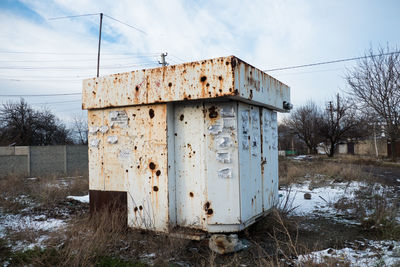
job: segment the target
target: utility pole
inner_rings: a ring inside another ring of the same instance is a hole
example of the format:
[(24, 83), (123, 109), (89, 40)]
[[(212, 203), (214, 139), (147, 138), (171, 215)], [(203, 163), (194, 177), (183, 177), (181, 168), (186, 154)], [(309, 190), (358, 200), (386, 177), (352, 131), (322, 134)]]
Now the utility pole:
[(170, 64), (166, 62), (165, 57), (169, 54), (167, 53), (161, 53), (161, 63), (159, 60), (158, 63), (161, 64), (164, 68), (164, 66), (168, 66)]
[(103, 16), (129, 27), (134, 29), (144, 34), (146, 34), (147, 33), (137, 28), (119, 20), (112, 17), (106, 14), (100, 13), (93, 13), (95, 14), (90, 14), (74, 15), (61, 17), (49, 18), (49, 20), (53, 20), (66, 19), (79, 17), (90, 16), (95, 16), (100, 15), (99, 35), (98, 48), (97, 67), (97, 77), (99, 77), (100, 56), (101, 38), (102, 28)]
[(99, 73), (100, 57), (100, 53), (101, 41), (102, 25), (103, 17), (103, 13), (98, 14), (100, 15), (100, 19), (99, 34), (98, 50), (97, 67), (97, 77), (99, 77)]

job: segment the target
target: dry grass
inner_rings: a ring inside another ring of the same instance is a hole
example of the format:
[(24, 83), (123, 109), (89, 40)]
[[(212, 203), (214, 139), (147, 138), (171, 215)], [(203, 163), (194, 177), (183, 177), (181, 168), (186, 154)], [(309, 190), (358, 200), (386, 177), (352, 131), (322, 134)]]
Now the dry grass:
[(283, 160), (279, 162), (279, 181), (281, 185), (289, 185), (295, 183), (301, 183), (307, 180), (311, 180), (311, 184), (315, 186), (324, 185), (328, 180), (338, 182), (361, 181), (367, 181), (375, 179), (369, 172), (364, 171), (362, 165), (333, 162), (319, 159), (320, 160), (308, 161), (299, 161), (299, 162), (288, 160)]
[(0, 178), (0, 188), (2, 188), (2, 192), (0, 194), (0, 205), (4, 210), (6, 212), (13, 213), (17, 213), (25, 208), (35, 206), (40, 206), (44, 208), (50, 208), (55, 206), (59, 201), (63, 201), (69, 195), (83, 195), (88, 193), (88, 178), (82, 176), (62, 178), (55, 176), (51, 176), (36, 178), (27, 178), (19, 176), (7, 176), (9, 177)]
[(368, 235), (378, 239), (400, 239), (400, 226), (397, 221), (397, 218), (399, 210), (400, 197), (396, 189), (376, 184), (371, 183), (360, 187), (355, 193), (355, 198), (351, 199), (344, 197), (339, 200), (334, 206), (337, 210), (347, 215), (356, 219), (360, 222), (362, 227), (366, 230)]

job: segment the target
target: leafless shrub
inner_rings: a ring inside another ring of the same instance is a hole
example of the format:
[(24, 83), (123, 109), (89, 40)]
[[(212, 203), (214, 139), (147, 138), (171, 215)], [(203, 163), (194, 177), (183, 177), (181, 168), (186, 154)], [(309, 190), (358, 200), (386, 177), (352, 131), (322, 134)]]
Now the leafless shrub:
[(364, 229), (378, 238), (400, 238), (400, 226), (396, 220), (399, 210), (400, 197), (396, 191), (392, 188), (370, 183), (356, 191), (354, 199), (345, 197), (341, 198), (338, 202), (334, 204), (335, 208), (347, 216), (354, 218), (359, 221)]

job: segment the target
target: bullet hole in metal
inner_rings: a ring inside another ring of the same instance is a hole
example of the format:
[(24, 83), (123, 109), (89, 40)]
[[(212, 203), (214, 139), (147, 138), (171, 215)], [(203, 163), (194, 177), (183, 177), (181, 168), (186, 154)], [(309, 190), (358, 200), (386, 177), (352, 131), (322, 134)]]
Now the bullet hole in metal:
[(208, 209), (207, 212), (208, 215), (212, 215), (213, 213), (213, 209)]
[(172, 83), (170, 81), (168, 85), (170, 87), (172, 87)]
[(153, 189), (156, 193), (158, 191), (158, 187), (157, 186), (153, 186)]
[(201, 82), (205, 82), (207, 78), (206, 76), (202, 76), (201, 78)]
[(137, 169), (140, 169), (140, 165), (137, 165)]
[(143, 208), (140, 204), (139, 209), (139, 210), (143, 210)]
[(159, 170), (156, 171), (156, 176), (160, 176), (161, 175), (161, 171)]
[(150, 162), (149, 167), (151, 170), (154, 170), (156, 166), (153, 162)]
[(208, 83), (207, 82), (206, 87), (209, 87), (211, 85)]
[(177, 136), (177, 133), (173, 134), (176, 136)]
[(134, 149), (137, 150), (137, 146), (134, 146)]
[(209, 117), (212, 118), (217, 118), (218, 116), (218, 112), (216, 110), (215, 106), (213, 106), (209, 108)]
[(220, 76), (217, 78), (221, 81), (222, 80), (222, 76)]
[(153, 118), (154, 116), (154, 111), (155, 110), (151, 109), (150, 108), (149, 113), (150, 118)]
[(139, 91), (139, 86), (136, 86), (135, 89), (137, 91)]
[(253, 90), (250, 90), (250, 93), (249, 98), (252, 99), (253, 97)]
[(126, 169), (126, 173), (128, 173), (128, 169)]
[(194, 196), (193, 192), (190, 192), (189, 195), (190, 197), (194, 197)]
[(205, 211), (209, 211), (208, 210), (210, 206), (210, 203), (208, 202), (206, 202), (204, 206)]
[(138, 211), (138, 207), (135, 207), (134, 210), (134, 212), (137, 212)]
[(184, 119), (184, 115), (182, 113), (180, 116), (180, 121), (183, 121)]

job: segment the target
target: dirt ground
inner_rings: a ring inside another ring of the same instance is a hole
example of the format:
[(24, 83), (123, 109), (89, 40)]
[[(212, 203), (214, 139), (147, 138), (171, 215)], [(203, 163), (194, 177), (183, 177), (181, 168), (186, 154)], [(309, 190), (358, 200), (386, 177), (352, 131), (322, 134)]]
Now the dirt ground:
[[(87, 177), (63, 178), (56, 177), (38, 178), (11, 177), (0, 180), (2, 191), (0, 197), (0, 263), (6, 266), (145, 266), (151, 265), (162, 266), (363, 266), (367, 265), (384, 266), (395, 266), (400, 263), (400, 216), (399, 212), (400, 164), (381, 165), (370, 160), (365, 162), (343, 159), (336, 161), (319, 158), (298, 160), (283, 157), (280, 161), (280, 201), (273, 212), (239, 234), (239, 239), (248, 241), (249, 247), (233, 254), (217, 255), (208, 248), (208, 240), (194, 241), (173, 238), (149, 232), (132, 230), (120, 226), (119, 215), (106, 212), (90, 217), (88, 203), (72, 199), (67, 196), (82, 196), (88, 193)], [(310, 200), (303, 199), (306, 192), (312, 196)]]

